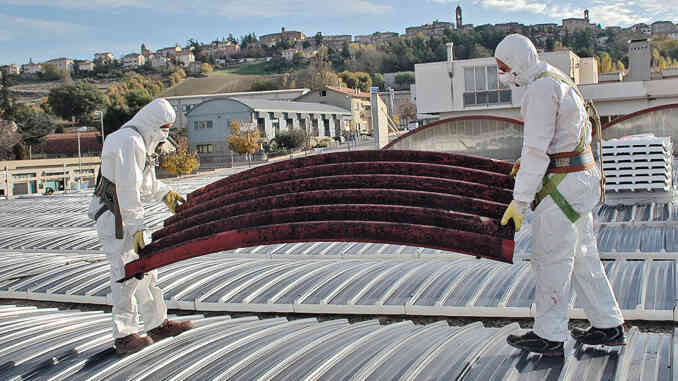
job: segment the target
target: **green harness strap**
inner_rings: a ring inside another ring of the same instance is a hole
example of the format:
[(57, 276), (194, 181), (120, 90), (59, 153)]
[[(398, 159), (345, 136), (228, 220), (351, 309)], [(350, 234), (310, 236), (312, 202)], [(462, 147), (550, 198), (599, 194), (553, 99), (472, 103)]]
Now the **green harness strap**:
[[(554, 202), (563, 212), (570, 221), (574, 223), (578, 220), (580, 216), (562, 194), (557, 189), (558, 185), (562, 182), (567, 173), (556, 173), (549, 177), (548, 174), (544, 175), (542, 188), (538, 191), (530, 208), (534, 211), (537, 207), (547, 196), (551, 196)], [(584, 99), (578, 88), (570, 79), (553, 72), (544, 72), (535, 77), (538, 79), (548, 76), (553, 78), (568, 85), (574, 89), (584, 102), (586, 104)], [(580, 139), (575, 149), (576, 152), (583, 152), (586, 147), (585, 138), (584, 134)]]
[(578, 220), (580, 216), (562, 194), (557, 189), (558, 185), (562, 182), (566, 175), (566, 173), (556, 173), (551, 176), (545, 175), (543, 179), (543, 183), (542, 187), (536, 195), (532, 205), (532, 209), (534, 211), (541, 201), (548, 196), (551, 196), (554, 202), (563, 212), (570, 221), (574, 223)]

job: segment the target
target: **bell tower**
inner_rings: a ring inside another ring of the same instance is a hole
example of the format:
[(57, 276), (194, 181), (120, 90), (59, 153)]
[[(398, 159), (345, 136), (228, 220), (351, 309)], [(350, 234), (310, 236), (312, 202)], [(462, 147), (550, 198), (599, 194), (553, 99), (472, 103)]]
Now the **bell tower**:
[(456, 9), (456, 27), (457, 29), (461, 29), (463, 24), (462, 21), (462, 10), (459, 4)]

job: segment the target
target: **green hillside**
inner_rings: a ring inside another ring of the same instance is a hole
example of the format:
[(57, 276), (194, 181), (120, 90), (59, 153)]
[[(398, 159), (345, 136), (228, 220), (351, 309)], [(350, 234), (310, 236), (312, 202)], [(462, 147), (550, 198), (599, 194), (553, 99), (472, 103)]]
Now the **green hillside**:
[(162, 96), (178, 96), (208, 94), (219, 93), (249, 91), (256, 80), (269, 80), (277, 78), (279, 74), (269, 75), (264, 74), (263, 63), (253, 63), (223, 70), (211, 72), (207, 78), (188, 78), (177, 85), (164, 91)]

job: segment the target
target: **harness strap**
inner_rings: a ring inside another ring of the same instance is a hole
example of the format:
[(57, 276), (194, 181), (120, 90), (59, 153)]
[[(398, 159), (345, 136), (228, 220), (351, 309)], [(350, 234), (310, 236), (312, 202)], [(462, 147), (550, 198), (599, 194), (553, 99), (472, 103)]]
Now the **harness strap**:
[(568, 219), (574, 224), (580, 217), (579, 213), (577, 213), (571, 205), (559, 191), (558, 192), (557, 186), (562, 182), (566, 175), (566, 173), (557, 173), (551, 176), (544, 176), (542, 188), (537, 193), (533, 202), (530, 208), (534, 211), (544, 198), (550, 195), (554, 202), (563, 212)]
[[(602, 162), (602, 126), (597, 108), (596, 108), (594, 102), (586, 100), (580, 90), (572, 80), (572, 79), (558, 73), (552, 72), (544, 72), (537, 75), (536, 79), (539, 79), (548, 76), (567, 85), (575, 90), (585, 106), (587, 117), (593, 119), (593, 128), (595, 128), (595, 133), (597, 137), (598, 145), (598, 152), (599, 158)], [(606, 179), (604, 173), (601, 168), (600, 174), (601, 176), (600, 185), (601, 193), (600, 200), (601, 204), (605, 202), (605, 187)], [(583, 140), (581, 138), (577, 148), (579, 148)], [(587, 132), (592, 135), (592, 130)]]
[(115, 184), (102, 175), (101, 168), (100, 166), (99, 170), (94, 194), (99, 197), (103, 205), (95, 215), (95, 221), (107, 210), (109, 210), (114, 214), (115, 220), (115, 235), (117, 239), (123, 239), (123, 229), (122, 218), (119, 206)]
[(568, 173), (581, 171), (595, 167), (595, 161), (592, 154), (590, 146), (588, 146), (583, 151), (579, 152), (575, 151), (571, 152), (567, 152), (550, 155), (550, 162), (546, 173)]

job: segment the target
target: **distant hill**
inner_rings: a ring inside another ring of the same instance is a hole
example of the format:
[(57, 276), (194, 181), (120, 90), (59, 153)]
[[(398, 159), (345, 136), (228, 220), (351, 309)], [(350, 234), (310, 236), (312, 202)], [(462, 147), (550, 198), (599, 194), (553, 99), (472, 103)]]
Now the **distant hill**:
[(256, 80), (271, 80), (279, 77), (279, 74), (267, 75), (263, 73), (261, 64), (240, 65), (240, 67), (212, 72), (207, 78), (189, 78), (177, 85), (164, 91), (161, 96), (179, 96), (220, 93), (249, 91)]

